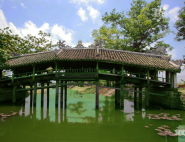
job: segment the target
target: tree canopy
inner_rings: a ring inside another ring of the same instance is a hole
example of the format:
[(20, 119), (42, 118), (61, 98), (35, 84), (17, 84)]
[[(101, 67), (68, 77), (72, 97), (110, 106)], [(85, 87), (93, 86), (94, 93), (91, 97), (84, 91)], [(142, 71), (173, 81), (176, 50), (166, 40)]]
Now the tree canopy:
[(50, 36), (49, 32), (48, 34), (41, 31), (39, 31), (38, 36), (39, 34), (40, 38), (35, 37), (37, 36), (31, 36), (33, 35), (29, 34), (23, 38), (22, 38), (18, 35), (12, 34), (12, 31), (8, 29), (10, 28), (8, 27), (7, 27), (3, 29), (0, 29), (0, 64), (4, 63), (8, 58), (12, 57), (12, 55), (25, 54), (34, 53), (38, 52), (47, 51), (51, 50), (51, 48), (57, 46), (57, 44), (53, 45), (51, 44), (53, 43), (45, 38)]
[[(106, 12), (102, 17), (104, 24), (100, 29), (93, 30), (92, 35), (93, 38), (97, 40), (102, 39), (104, 40), (105, 48), (109, 48), (125, 50), (140, 52), (145, 52), (144, 48), (148, 47), (151, 49), (157, 48), (161, 46), (165, 47), (167, 49), (168, 47), (170, 51), (174, 48), (170, 46), (170, 45), (158, 40), (164, 37), (169, 33), (171, 32), (169, 29), (169, 18), (165, 18), (164, 16), (165, 10), (159, 6), (161, 6), (161, 0), (155, 0), (150, 3), (145, 2), (147, 1), (141, 0), (133, 0), (131, 4), (131, 6), (130, 11), (125, 14), (124, 11), (119, 13), (120, 12), (116, 13), (114, 8), (110, 14)], [(151, 47), (152, 42), (153, 43), (157, 43), (155, 46)]]
[(181, 11), (180, 9), (179, 12), (179, 16), (178, 14), (179, 19), (175, 22), (175, 27), (178, 31), (176, 35), (175, 40), (180, 41), (185, 40), (185, 7), (182, 7)]
[[(178, 14), (179, 19), (175, 22), (175, 26), (174, 26), (178, 31), (175, 38), (176, 41), (180, 41), (185, 40), (185, 7), (181, 7), (183, 8), (179, 10), (179, 16)], [(183, 63), (185, 64), (185, 55), (183, 55)], [(184, 68), (183, 71), (185, 69), (185, 65)], [(185, 5), (185, 2), (184, 3)]]

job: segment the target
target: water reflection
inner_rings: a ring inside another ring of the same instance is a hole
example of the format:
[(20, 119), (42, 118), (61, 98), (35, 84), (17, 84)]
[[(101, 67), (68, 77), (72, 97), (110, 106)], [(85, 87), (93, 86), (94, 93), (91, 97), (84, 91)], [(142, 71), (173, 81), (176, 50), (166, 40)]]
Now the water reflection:
[[(68, 95), (67, 102), (67, 106), (66, 110), (62, 104), (58, 103), (57, 108), (55, 105), (55, 89), (51, 89), (50, 92), (49, 106), (47, 100), (47, 94), (44, 94), (43, 105), (41, 102), (41, 96), (39, 93), (37, 96), (37, 101), (36, 106), (30, 105), (30, 98), (29, 96), (26, 98), (24, 103), (13, 105), (4, 105), (0, 106), (0, 112), (7, 113), (13, 110), (15, 112), (19, 112), (19, 115), (13, 116), (6, 119), (1, 119), (0, 124), (0, 138), (3, 142), (6, 141), (20, 141), (20, 133), (24, 140), (29, 138), (31, 139), (27, 141), (90, 141), (88, 140), (97, 141), (138, 141), (165, 142), (163, 141), (172, 142), (181, 142), (183, 138), (181, 137), (177, 137), (173, 138), (169, 136), (165, 137), (159, 136), (155, 130), (155, 129), (164, 125), (169, 125), (171, 130), (175, 130), (177, 126), (181, 125), (185, 125), (185, 121), (152, 120), (147, 117), (145, 117), (151, 113), (156, 114), (160, 113), (160, 110), (153, 108), (145, 110), (144, 108), (140, 108), (139, 110), (134, 107), (134, 101), (125, 99), (124, 102), (124, 110), (115, 109), (114, 96), (111, 97), (99, 96), (99, 110), (95, 109), (95, 94), (73, 94), (71, 91)], [(183, 111), (171, 110), (165, 110), (166, 113), (173, 115), (177, 113), (181, 114), (183, 120), (184, 118)], [(144, 126), (149, 126), (149, 128), (145, 128)], [(60, 96), (58, 101), (60, 102)]]

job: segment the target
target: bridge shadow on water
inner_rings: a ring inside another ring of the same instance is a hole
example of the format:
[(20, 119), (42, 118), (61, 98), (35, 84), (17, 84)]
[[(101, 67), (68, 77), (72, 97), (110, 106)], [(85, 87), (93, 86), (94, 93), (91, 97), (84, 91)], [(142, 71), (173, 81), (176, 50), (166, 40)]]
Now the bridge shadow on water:
[[(111, 142), (116, 141), (129, 142), (127, 141), (138, 142), (143, 142), (147, 141), (154, 142), (185, 142), (185, 137), (172, 137), (168, 136), (164, 137), (157, 134), (158, 132), (154, 130), (163, 125), (168, 125), (170, 130), (175, 130), (176, 127), (185, 125), (185, 119), (181, 121), (153, 120), (146, 115), (153, 114), (157, 114), (161, 113), (160, 108), (155, 106), (145, 109), (145, 106), (137, 107), (139, 106), (134, 106), (134, 101), (130, 99), (124, 99), (124, 109), (115, 109), (115, 101), (114, 103), (115, 96), (108, 97), (100, 95), (99, 98), (99, 109), (95, 109), (95, 94), (80, 94), (75, 91), (68, 89), (67, 100), (66, 108), (59, 103), (58, 102), (58, 106), (55, 106), (55, 89), (50, 89), (50, 98), (48, 103), (47, 100), (47, 94), (44, 94), (43, 104), (41, 101), (41, 95), (37, 93), (37, 99), (36, 106), (30, 105), (30, 96), (26, 97), (24, 102), (19, 102), (14, 105), (7, 104), (0, 104), (0, 113), (6, 114), (11, 112), (9, 111), (18, 112), (17, 115), (5, 118), (1, 118), (0, 123), (0, 141), (4, 142), (21, 141), (37, 142), (44, 141), (107, 141)], [(185, 116), (183, 111), (177, 110), (173, 110), (163, 109), (163, 113), (167, 113), (171, 115), (177, 114), (181, 114), (182, 120)], [(145, 126), (149, 126), (149, 128), (145, 128)], [(58, 101), (60, 102), (60, 96)]]

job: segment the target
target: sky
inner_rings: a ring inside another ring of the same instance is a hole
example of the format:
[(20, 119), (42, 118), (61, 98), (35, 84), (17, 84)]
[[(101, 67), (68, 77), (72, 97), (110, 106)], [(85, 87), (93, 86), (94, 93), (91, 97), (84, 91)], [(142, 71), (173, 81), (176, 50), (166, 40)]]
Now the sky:
[[(0, 30), (6, 27), (10, 27), (14, 34), (18, 34), (19, 36), (23, 37), (29, 34), (36, 36), (40, 30), (47, 33), (50, 33), (51, 35), (48, 39), (52, 40), (53, 45), (60, 40), (65, 40), (66, 44), (73, 47), (77, 45), (78, 40), (82, 40), (83, 45), (87, 47), (89, 45), (94, 41), (91, 34), (94, 29), (99, 29), (104, 23), (101, 19), (105, 12), (109, 13), (115, 8), (117, 12), (128, 12), (130, 9), (132, 0), (30, 0), (0, 0)], [(165, 10), (165, 17), (170, 17), (169, 25), (171, 31), (178, 32), (174, 27), (175, 20), (178, 20), (178, 12), (184, 5), (184, 0), (162, 0), (161, 5)], [(171, 45), (174, 49), (168, 53), (172, 56), (172, 60), (183, 59), (183, 55), (185, 55), (185, 41), (178, 42), (174, 40), (175, 35), (171, 33), (158, 41), (164, 40), (164, 42)], [(183, 70), (177, 74), (177, 82), (182, 83), (181, 79), (185, 80), (185, 70)], [(147, 4), (154, 0), (146, 0)], [(182, 70), (185, 67), (181, 67)]]

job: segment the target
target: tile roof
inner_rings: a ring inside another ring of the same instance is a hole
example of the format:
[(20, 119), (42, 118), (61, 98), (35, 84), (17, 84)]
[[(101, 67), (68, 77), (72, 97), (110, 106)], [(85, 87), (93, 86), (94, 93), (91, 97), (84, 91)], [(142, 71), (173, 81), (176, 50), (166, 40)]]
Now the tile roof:
[(24, 55), (14, 58), (10, 59), (5, 62), (5, 65), (8, 65), (10, 68), (13, 67), (24, 65), (30, 65), (34, 63), (36, 64), (42, 62), (52, 61), (57, 59), (57, 57), (54, 51), (50, 52), (52, 51), (48, 52), (45, 52), (35, 53)]
[[(9, 68), (16, 67), (24, 65), (32, 64), (36, 64), (40, 62), (46, 62), (58, 60), (97, 60), (105, 62), (114, 62), (118, 64), (128, 64), (137, 66), (150, 67), (159, 69), (164, 70), (171, 70), (179, 72), (181, 68), (178, 68), (172, 64), (169, 63), (168, 59), (167, 59), (163, 56), (154, 54), (142, 53), (138, 52), (134, 52), (119, 50), (107, 49), (99, 48), (99, 53), (97, 56), (97, 49), (93, 48), (80, 48), (76, 49), (72, 48), (65, 48), (59, 50), (44, 52), (29, 54), (23, 55), (16, 58), (13, 58), (6, 61), (5, 65), (9, 65)], [(1, 67), (0, 68), (4, 69), (5, 68)]]

